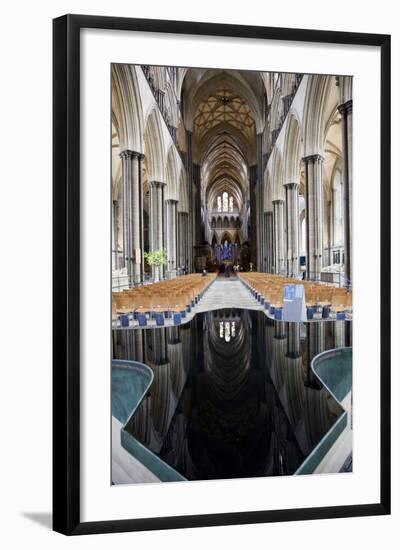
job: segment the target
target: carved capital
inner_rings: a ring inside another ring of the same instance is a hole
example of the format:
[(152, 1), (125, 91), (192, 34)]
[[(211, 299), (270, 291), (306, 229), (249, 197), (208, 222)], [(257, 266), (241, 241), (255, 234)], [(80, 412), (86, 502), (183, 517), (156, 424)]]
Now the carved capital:
[(314, 154), (302, 158), (305, 164), (320, 162), (322, 162), (324, 161), (324, 157), (322, 155), (318, 154)]
[(150, 182), (150, 186), (154, 188), (158, 188), (162, 189), (166, 184), (163, 182), (158, 181), (154, 180)]
[(348, 101), (338, 106), (338, 110), (341, 115), (347, 115), (351, 113), (352, 113), (352, 106), (353, 102), (352, 100), (348, 100)]
[(288, 183), (284, 184), (284, 187), (289, 190), (295, 190), (299, 188), (299, 184), (295, 182), (290, 182), (292, 183)]
[(125, 150), (120, 153), (120, 157), (122, 160), (133, 159), (143, 160), (144, 159), (144, 155), (141, 153), (127, 149), (128, 150)]

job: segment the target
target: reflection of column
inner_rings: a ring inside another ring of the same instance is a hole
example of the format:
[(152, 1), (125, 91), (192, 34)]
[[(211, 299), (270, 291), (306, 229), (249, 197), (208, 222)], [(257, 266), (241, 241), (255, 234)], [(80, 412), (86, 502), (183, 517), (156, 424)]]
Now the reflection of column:
[(345, 327), (346, 321), (335, 321), (334, 324), (334, 347), (336, 348), (345, 346)]
[(291, 358), (297, 358), (301, 356), (300, 339), (300, 323), (287, 323), (287, 332), (288, 336), (287, 345), (287, 356)]
[(285, 386), (286, 392), (286, 398), (284, 402), (286, 413), (300, 445), (302, 439), (304, 411), (304, 400), (305, 396), (304, 379), (304, 375), (302, 367), (302, 359), (301, 355), (295, 356), (287, 355), (285, 360), (286, 380)]
[(127, 269), (129, 285), (140, 283), (141, 275), (141, 242), (140, 221), (141, 217), (140, 208), (140, 182), (141, 162), (143, 155), (134, 151), (126, 150), (120, 153), (122, 164), (122, 189), (123, 211), (123, 235), (124, 265)]
[(278, 339), (282, 339), (286, 338), (286, 324), (290, 324), (289, 323), (279, 322), (275, 322), (275, 329), (274, 338)]
[(324, 322), (311, 322), (307, 323), (308, 335), (309, 357), (310, 365), (312, 359), (317, 355), (323, 352), (325, 348), (324, 343)]
[(300, 340), (300, 323), (286, 323), (287, 337), (285, 363), (285, 397), (282, 401), (287, 416), (295, 433), (296, 439), (304, 454), (303, 431), (304, 407), (304, 374), (302, 364), (302, 358)]
[(152, 181), (150, 185), (150, 246), (151, 250), (161, 250), (164, 246), (163, 239), (164, 241), (163, 229), (164, 207), (164, 191), (165, 183), (156, 181)]
[(285, 183), (286, 199), (287, 233), (287, 261), (288, 265), (287, 272), (287, 276), (297, 276), (299, 271), (299, 194), (298, 196), (299, 186), (297, 183)]
[(319, 277), (322, 267), (323, 239), (323, 157), (317, 154), (304, 158), (305, 170), (306, 210), (307, 255), (307, 274), (308, 278), (314, 278)]
[(342, 135), (343, 157), (343, 214), (344, 236), (345, 270), (346, 283), (351, 282), (352, 274), (351, 256), (352, 246), (351, 212), (352, 202), (352, 100), (350, 100), (338, 107), (339, 111), (342, 116)]
[(279, 274), (284, 272), (284, 267), (284, 204), (284, 200), (273, 200), (274, 216), (274, 237), (275, 259), (275, 273)]
[(139, 362), (144, 362), (143, 349), (143, 331), (141, 330), (136, 330), (132, 332), (134, 332), (135, 340), (135, 360)]
[(166, 337), (166, 328), (158, 328), (151, 331), (151, 345), (153, 354), (152, 357), (152, 361), (154, 365), (162, 365), (168, 362), (167, 352)]
[(285, 371), (286, 341), (286, 326), (284, 322), (274, 322), (274, 335), (272, 343), (272, 361), (270, 374), (275, 386), (276, 390), (280, 393), (285, 383), (286, 375)]
[(128, 360), (132, 361), (136, 360), (134, 347), (133, 342), (134, 335), (133, 334), (134, 330), (124, 330), (122, 335), (121, 350), (122, 360)]

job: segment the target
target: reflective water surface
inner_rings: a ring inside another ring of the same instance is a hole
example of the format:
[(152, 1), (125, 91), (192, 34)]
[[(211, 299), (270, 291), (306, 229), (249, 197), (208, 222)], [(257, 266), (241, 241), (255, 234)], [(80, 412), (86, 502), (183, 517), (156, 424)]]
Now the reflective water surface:
[(215, 479), (293, 474), (341, 414), (343, 410), (314, 377), (309, 367), (312, 357), (325, 350), (350, 344), (350, 322), (341, 321), (306, 323), (284, 323), (269, 320), (262, 312), (257, 311), (225, 309), (196, 315), (190, 323), (178, 327), (136, 330), (113, 330), (113, 355), (115, 359), (135, 360), (146, 363), (154, 372), (154, 381), (148, 394), (127, 426), (127, 430), (144, 445), (189, 480)]

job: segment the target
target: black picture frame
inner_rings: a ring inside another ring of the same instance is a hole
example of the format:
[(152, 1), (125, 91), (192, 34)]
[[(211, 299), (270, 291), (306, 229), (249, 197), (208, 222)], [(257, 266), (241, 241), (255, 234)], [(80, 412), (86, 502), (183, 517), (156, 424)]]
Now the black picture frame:
[[(258, 523), (380, 515), (390, 514), (390, 35), (251, 26), (80, 15), (66, 15), (53, 20), (53, 285), (53, 530), (67, 535), (71, 535)], [(80, 31), (85, 28), (250, 38), (370, 46), (378, 46), (381, 52), (381, 133), (380, 204), (381, 224), (380, 231), (381, 261), (380, 266), (381, 288), (380, 336), (381, 340), (380, 365), (381, 434), (380, 451), (380, 473), (381, 493), (379, 502), (369, 504), (198, 515), (90, 522), (81, 522), (80, 517)]]

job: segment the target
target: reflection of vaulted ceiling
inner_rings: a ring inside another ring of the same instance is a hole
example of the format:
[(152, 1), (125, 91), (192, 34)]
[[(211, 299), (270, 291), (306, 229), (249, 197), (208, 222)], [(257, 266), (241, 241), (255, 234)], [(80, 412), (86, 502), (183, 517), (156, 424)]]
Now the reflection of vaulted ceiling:
[[(204, 359), (205, 369), (212, 384), (212, 393), (224, 398), (228, 397), (232, 398), (243, 390), (243, 386), (247, 378), (251, 360), (251, 352), (246, 334), (247, 329), (244, 323), (238, 318), (228, 315), (224, 315), (209, 323), (208, 337), (204, 343), (205, 347)], [(231, 321), (236, 321), (236, 334), (227, 343), (220, 335), (220, 322)]]
[(211, 129), (216, 127), (221, 124), (228, 124), (239, 130), (249, 140), (255, 137), (255, 126), (254, 117), (249, 106), (237, 93), (231, 90), (224, 89), (220, 89), (211, 94), (200, 103), (194, 118), (194, 130), (199, 140)]

